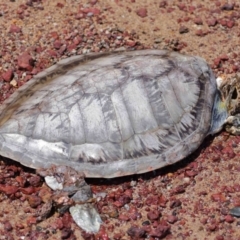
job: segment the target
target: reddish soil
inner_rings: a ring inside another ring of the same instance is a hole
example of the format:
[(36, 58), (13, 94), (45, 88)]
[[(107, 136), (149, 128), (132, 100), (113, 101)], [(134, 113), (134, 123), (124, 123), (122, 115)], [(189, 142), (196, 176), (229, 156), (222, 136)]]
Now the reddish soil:
[[(240, 137), (231, 136), (223, 131), (219, 135), (207, 138), (197, 152), (177, 164), (151, 173), (111, 180), (97, 179), (87, 179), (96, 197), (96, 206), (100, 213), (104, 222), (99, 233), (94, 236), (83, 232), (72, 220), (69, 214), (54, 211), (45, 219), (48, 212), (48, 204), (52, 196), (52, 192), (32, 169), (28, 169), (13, 161), (1, 158), (0, 167), (0, 239), (22, 239), (26, 240), (41, 239), (112, 239), (116, 240), (139, 239), (193, 239), (236, 240), (240, 239), (240, 219), (230, 215), (229, 210), (240, 205)], [(19, 87), (39, 72), (55, 63), (60, 59), (73, 55), (91, 52), (151, 48), (172, 50), (203, 57), (207, 60), (217, 75), (223, 74), (230, 78), (240, 71), (240, 4), (236, 1), (206, 0), (173, 0), (167, 1), (145, 0), (84, 0), (80, 1), (70, 0), (20, 0), (0, 3), (0, 101), (2, 102), (7, 98)]]

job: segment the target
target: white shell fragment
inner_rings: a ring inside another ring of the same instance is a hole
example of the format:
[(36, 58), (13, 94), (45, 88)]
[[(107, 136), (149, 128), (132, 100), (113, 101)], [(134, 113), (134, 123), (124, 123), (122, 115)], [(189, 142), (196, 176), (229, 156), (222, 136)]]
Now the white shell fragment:
[(80, 204), (70, 207), (69, 212), (70, 210), (71, 215), (78, 226), (80, 227), (87, 232), (92, 233), (96, 233), (99, 231), (102, 221), (100, 217), (100, 216), (96, 210), (92, 205), (93, 204), (84, 203), (86, 204)]
[(37, 75), (12, 95), (0, 109), (0, 155), (10, 158), (32, 168), (48, 168), (52, 165), (66, 165), (82, 173), (87, 177), (100, 177), (109, 178), (146, 172), (172, 164), (182, 159), (197, 149), (208, 132), (211, 121), (212, 108), (217, 87), (214, 75), (203, 58), (182, 55), (178, 53), (161, 50), (144, 50), (139, 51), (105, 54), (92, 54), (84, 56), (75, 56), (64, 60)]
[(57, 179), (53, 176), (46, 176), (45, 179), (46, 184), (53, 190), (62, 190), (63, 188), (63, 184), (58, 182)]
[(219, 90), (221, 86), (224, 81), (225, 80), (221, 77), (217, 77), (216, 79), (217, 87)]

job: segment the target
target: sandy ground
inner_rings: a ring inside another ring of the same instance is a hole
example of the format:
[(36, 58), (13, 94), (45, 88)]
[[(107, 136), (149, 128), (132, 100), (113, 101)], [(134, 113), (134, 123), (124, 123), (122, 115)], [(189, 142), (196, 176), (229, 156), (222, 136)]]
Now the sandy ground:
[[(40, 220), (39, 216), (44, 216), (43, 212), (46, 211), (47, 202), (51, 199), (52, 193), (33, 171), (7, 159), (2, 159), (0, 166), (0, 239), (140, 239), (199, 239), (232, 240), (240, 239), (240, 220), (229, 215), (229, 209), (240, 205), (240, 165), (239, 161), (240, 151), (240, 139), (223, 132), (216, 136), (207, 138), (197, 152), (179, 163), (152, 173), (113, 180), (87, 179), (97, 197), (96, 206), (101, 214), (104, 223), (99, 233), (94, 235), (84, 233), (73, 223), (68, 213), (60, 214), (53, 210), (45, 220)], [(194, 55), (198, 55), (206, 59), (217, 75), (224, 74), (229, 78), (240, 71), (240, 4), (236, 1), (198, 0), (194, 1), (182, 0), (157, 1), (153, 0), (54, 0), (50, 1), (32, 0), (0, 2), (0, 97), (1, 103), (35, 74), (57, 62), (58, 60), (72, 55), (90, 52), (110, 51), (117, 49), (141, 49), (145, 48), (168, 49)]]

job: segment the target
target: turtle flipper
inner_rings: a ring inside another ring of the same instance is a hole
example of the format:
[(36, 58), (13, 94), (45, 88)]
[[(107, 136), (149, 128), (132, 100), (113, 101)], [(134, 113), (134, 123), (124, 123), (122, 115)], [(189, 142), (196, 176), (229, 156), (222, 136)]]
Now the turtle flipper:
[(240, 135), (240, 114), (236, 114), (235, 116), (230, 116), (227, 118), (225, 127), (226, 131), (234, 135)]
[(77, 225), (87, 232), (91, 233), (95, 233), (99, 231), (102, 222), (101, 218), (99, 214), (96, 210), (91, 202), (93, 197), (91, 189), (89, 185), (85, 182), (84, 175), (67, 166), (53, 166), (47, 169), (41, 169), (37, 170), (38, 174), (44, 177), (47, 185), (55, 191), (53, 199), (55, 203), (58, 207), (60, 212), (64, 211), (69, 208), (70, 213)]

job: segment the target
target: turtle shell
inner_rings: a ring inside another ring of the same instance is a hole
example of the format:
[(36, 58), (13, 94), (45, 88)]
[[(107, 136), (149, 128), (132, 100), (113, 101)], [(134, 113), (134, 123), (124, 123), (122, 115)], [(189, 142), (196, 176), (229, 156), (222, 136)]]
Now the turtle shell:
[(151, 171), (176, 162), (187, 156), (199, 146), (208, 132), (211, 122), (212, 109), (216, 90), (215, 78), (210, 68), (202, 58), (183, 55), (163, 50), (144, 50), (127, 52), (106, 54), (91, 54), (67, 58), (40, 73), (19, 89), (0, 107), (0, 155), (10, 158), (32, 168), (47, 168), (53, 165), (68, 165), (90, 177), (101, 177), (108, 178)]

